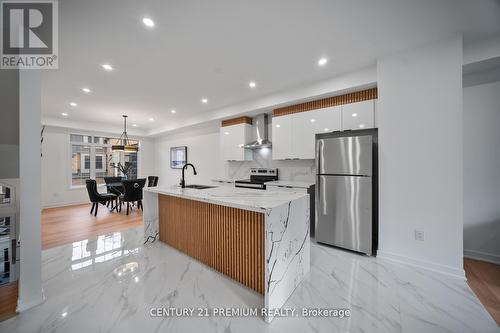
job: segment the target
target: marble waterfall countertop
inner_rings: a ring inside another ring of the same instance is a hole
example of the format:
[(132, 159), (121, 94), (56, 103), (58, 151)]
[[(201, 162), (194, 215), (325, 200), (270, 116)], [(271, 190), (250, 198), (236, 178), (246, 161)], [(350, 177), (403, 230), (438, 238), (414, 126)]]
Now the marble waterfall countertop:
[[(308, 194), (291, 191), (236, 188), (231, 186), (223, 186), (205, 189), (181, 188), (177, 185), (168, 187), (153, 187), (144, 189), (144, 243), (153, 243), (160, 238), (160, 229), (161, 217), (159, 213), (160, 204), (159, 195), (171, 196), (258, 212), (264, 215), (263, 237), (264, 245), (264, 252), (262, 256), (264, 274), (264, 291), (262, 307), (266, 312), (262, 318), (269, 323), (274, 317), (273, 310), (280, 309), (305, 277), (310, 268), (310, 244), (309, 221), (310, 211)], [(259, 251), (258, 248), (251, 248), (249, 254), (253, 251)], [(233, 223), (244, 223), (236, 219)]]
[(144, 192), (150, 192), (154, 193), (174, 196), (189, 199), (238, 208), (260, 212), (269, 210), (298, 199), (308, 195), (303, 193), (266, 190), (249, 189), (223, 186), (204, 189), (181, 188), (178, 184), (173, 186), (144, 188)]

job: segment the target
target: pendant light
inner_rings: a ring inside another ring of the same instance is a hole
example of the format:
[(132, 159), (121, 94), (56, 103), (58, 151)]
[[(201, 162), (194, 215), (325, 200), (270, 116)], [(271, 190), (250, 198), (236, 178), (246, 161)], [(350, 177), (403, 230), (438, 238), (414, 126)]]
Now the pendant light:
[(133, 144), (129, 144), (129, 139), (127, 133), (127, 115), (123, 115), (124, 121), (124, 130), (120, 137), (118, 141), (118, 144), (114, 145), (112, 145), (112, 151), (137, 152), (138, 150), (138, 146), (137, 144), (131, 145)]

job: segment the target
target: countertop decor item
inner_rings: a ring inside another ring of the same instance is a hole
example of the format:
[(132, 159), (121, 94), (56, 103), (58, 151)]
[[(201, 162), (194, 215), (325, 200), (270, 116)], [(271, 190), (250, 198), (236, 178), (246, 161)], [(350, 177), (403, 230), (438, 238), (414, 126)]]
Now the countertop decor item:
[(122, 173), (125, 179), (128, 179), (128, 174), (132, 166), (132, 163), (128, 162), (125, 162), (125, 165), (121, 164), (121, 162), (116, 163), (118, 164), (112, 164), (112, 168), (113, 167), (117, 169)]
[(139, 148), (137, 144), (130, 144), (127, 132), (127, 115), (123, 115), (124, 121), (124, 130), (118, 141), (120, 142), (116, 143), (118, 144), (112, 145), (112, 151), (136, 152), (140, 149)]

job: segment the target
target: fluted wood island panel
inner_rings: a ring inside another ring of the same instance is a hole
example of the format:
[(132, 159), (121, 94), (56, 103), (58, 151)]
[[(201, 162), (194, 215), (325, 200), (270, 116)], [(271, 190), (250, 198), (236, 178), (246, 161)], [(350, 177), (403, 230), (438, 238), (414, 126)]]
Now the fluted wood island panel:
[(166, 195), (159, 195), (159, 234), (160, 240), (179, 250), (256, 291), (264, 295), (264, 282), (265, 278), (264, 265), (264, 229), (265, 217), (263, 213), (187, 199)]

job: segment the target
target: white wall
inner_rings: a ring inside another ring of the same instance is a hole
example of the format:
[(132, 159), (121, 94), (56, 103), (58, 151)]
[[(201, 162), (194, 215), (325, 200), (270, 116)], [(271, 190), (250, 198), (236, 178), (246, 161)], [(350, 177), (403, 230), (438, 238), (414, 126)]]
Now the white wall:
[(41, 180), (40, 140), (41, 118), (41, 72), (32, 70), (21, 70), (19, 79), (20, 93), (19, 115), (20, 131), (20, 184), (19, 188), (20, 202), (20, 266), (18, 311), (23, 311), (43, 302), (43, 297), (41, 273)]
[[(88, 195), (85, 187), (75, 188), (71, 188), (70, 183), (69, 174), (71, 169), (70, 158), (69, 133), (87, 133), (90, 135), (102, 135), (117, 136), (117, 134), (109, 133), (99, 133), (47, 126), (44, 133), (44, 141), (42, 147), (43, 156), (42, 159), (42, 208), (64, 206), (68, 205), (86, 203), (88, 202)], [(145, 177), (156, 174), (155, 161), (154, 140), (139, 138), (140, 142), (139, 159), (139, 177)]]
[(170, 148), (178, 146), (187, 146), (187, 154), (188, 162), (194, 164), (198, 173), (195, 177), (191, 168), (186, 171), (186, 183), (209, 184), (212, 178), (225, 178), (225, 173), (226, 163), (220, 159), (219, 148), (219, 135), (218, 128), (211, 125), (204, 128), (184, 132), (157, 138), (155, 143), (156, 155), (156, 164), (159, 177), (159, 184), (165, 186), (171, 185), (179, 183), (181, 176), (181, 169), (170, 169)]
[(464, 90), (464, 223), (464, 252), (465, 256), (493, 262), (500, 264), (500, 136), (500, 81), (466, 88)]
[[(379, 256), (421, 266), (457, 276), (463, 277), (463, 183), (462, 160), (463, 143), (462, 124), (462, 39), (458, 35), (436, 43), (380, 59), (377, 64), (378, 80), (378, 114), (380, 151), (379, 155), (380, 171)], [(415, 240), (414, 229), (425, 231), (424, 242)]]

